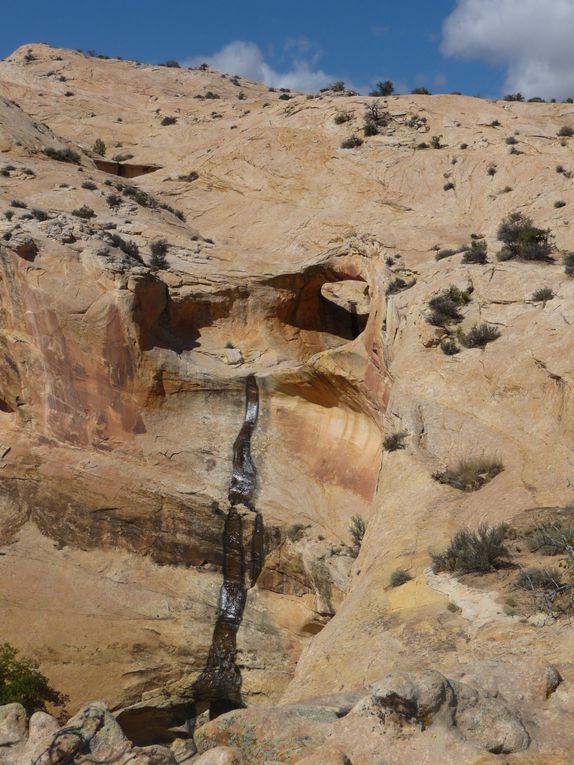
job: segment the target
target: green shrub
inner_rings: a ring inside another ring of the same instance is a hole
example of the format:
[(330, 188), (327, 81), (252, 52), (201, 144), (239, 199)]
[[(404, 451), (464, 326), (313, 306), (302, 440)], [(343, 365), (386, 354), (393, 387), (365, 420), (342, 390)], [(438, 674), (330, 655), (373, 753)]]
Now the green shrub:
[(483, 486), (499, 474), (503, 469), (503, 465), (500, 460), (483, 456), (482, 457), (466, 458), (459, 461), (455, 467), (444, 469), (444, 471), (433, 474), (432, 478), (440, 483), (449, 485), (461, 491), (470, 492), (479, 490)]
[(452, 182), (448, 182), (443, 186), (443, 190), (445, 191), (454, 190), (455, 188), (455, 184)]
[(88, 180), (82, 183), (81, 186), (83, 189), (90, 190), (92, 191), (97, 189), (97, 185), (93, 182)]
[(43, 150), (44, 154), (50, 158), (58, 161), (77, 164), (80, 163), (81, 157), (77, 152), (69, 148), (57, 149), (50, 147), (48, 147)]
[(393, 81), (387, 80), (377, 82), (375, 90), (371, 91), (369, 95), (372, 96), (379, 96), (386, 97), (392, 95), (394, 91), (394, 86)]
[(143, 260), (140, 255), (138, 245), (132, 240), (125, 240), (119, 235), (113, 232), (107, 235), (111, 245), (118, 248), (127, 255), (141, 265), (145, 265)]
[(418, 88), (414, 88), (411, 92), (411, 94), (416, 95), (432, 95), (430, 91), (427, 89), (423, 87), (416, 87)]
[(77, 217), (88, 220), (96, 216), (96, 214), (93, 209), (85, 205), (72, 211), (72, 214)]
[(404, 441), (408, 434), (406, 431), (400, 431), (389, 435), (384, 438), (383, 443), (383, 447), (385, 450), (390, 452), (403, 449), (406, 447)]
[(154, 270), (164, 270), (168, 268), (168, 262), (166, 256), (169, 246), (167, 240), (163, 239), (153, 241), (150, 247), (151, 254), (150, 263), (150, 267)]
[(537, 524), (526, 531), (525, 536), (528, 548), (531, 552), (535, 552), (550, 556), (566, 554), (571, 554), (574, 550), (574, 514), (570, 508), (566, 508), (566, 513), (564, 517), (560, 517), (553, 521), (548, 521)]
[(515, 145), (519, 142), (517, 140), (514, 136), (510, 136), (505, 139), (505, 143), (508, 145)]
[(386, 295), (398, 294), (399, 293), (414, 286), (415, 280), (409, 283), (405, 280), (399, 277), (397, 277), (390, 282), (386, 290)]
[(448, 356), (452, 356), (460, 353), (460, 350), (456, 344), (451, 338), (442, 341), (440, 347), (443, 353)]
[(501, 335), (500, 331), (494, 326), (483, 323), (483, 324), (474, 326), (468, 333), (461, 335), (461, 343), (467, 348), (483, 348), (489, 343), (494, 341), (500, 337)]
[(486, 573), (501, 567), (507, 563), (509, 553), (504, 543), (509, 528), (506, 524), (490, 527), (485, 524), (481, 524), (476, 532), (465, 529), (460, 530), (452, 539), (448, 548), (442, 553), (432, 556), (432, 566), (434, 572)]
[(334, 119), (335, 124), (339, 125), (348, 122), (353, 118), (350, 112), (338, 111), (335, 116)]
[(341, 149), (352, 149), (360, 146), (363, 144), (363, 140), (357, 135), (353, 135), (344, 140), (341, 144)]
[(560, 137), (570, 137), (574, 136), (574, 128), (570, 126), (565, 125), (560, 128), (557, 134)]
[(522, 589), (531, 591), (538, 590), (544, 590), (549, 591), (558, 589), (562, 585), (561, 577), (561, 573), (555, 569), (529, 568), (520, 572), (515, 581), (516, 586)]
[(499, 260), (508, 260), (514, 258), (530, 261), (531, 260), (537, 261), (554, 262), (550, 255), (554, 248), (551, 234), (549, 230), (545, 230), (535, 227), (531, 219), (524, 216), (520, 213), (511, 213), (507, 218), (503, 220), (498, 229), (497, 237), (505, 245), (498, 256)]
[(552, 288), (544, 287), (536, 290), (532, 295), (531, 300), (535, 302), (545, 302), (551, 300), (556, 296)]
[(442, 147), (441, 141), (442, 135), (437, 136), (433, 135), (430, 140), (430, 146), (434, 149), (441, 149)]
[(177, 117), (173, 116), (164, 116), (160, 124), (163, 126), (167, 126), (172, 125), (177, 123)]
[(289, 100), (293, 97), (289, 94), (287, 93), (283, 93), (279, 96), (279, 100)]
[(564, 256), (564, 260), (565, 272), (568, 276), (574, 276), (574, 252), (570, 252)]
[(365, 137), (369, 137), (374, 136), (379, 134), (379, 130), (375, 122), (370, 121), (364, 122), (363, 131)]
[(102, 139), (97, 138), (93, 145), (92, 149), (94, 153), (104, 157), (106, 153), (106, 146)]
[(467, 304), (470, 300), (470, 296), (468, 292), (464, 292), (452, 285), (452, 286), (430, 299), (428, 304), (432, 314), (426, 319), (428, 323), (435, 326), (443, 326), (451, 322), (458, 322), (463, 318), (459, 311), (459, 307)]
[(18, 703), (25, 707), (29, 715), (36, 711), (45, 711), (47, 702), (60, 707), (67, 699), (51, 687), (49, 681), (39, 670), (37, 663), (30, 658), (18, 656), (18, 651), (8, 643), (0, 644), (0, 705)]
[(178, 61), (174, 60), (169, 60), (167, 61), (158, 65), (161, 66), (169, 68), (180, 68), (180, 65)]
[(33, 216), (36, 220), (41, 222), (49, 219), (49, 215), (45, 211), (38, 209), (32, 209), (31, 212)]
[(382, 107), (379, 101), (375, 101), (366, 107), (364, 117), (366, 122), (374, 123), (378, 127), (386, 127), (391, 122), (392, 118), (391, 114)]
[(503, 97), (504, 102), (505, 101), (512, 102), (523, 102), (524, 100), (524, 96), (519, 92), (518, 92), (514, 94), (508, 94)]
[(435, 256), (435, 260), (439, 261), (443, 259), (449, 258), (459, 253), (459, 250), (447, 248), (449, 249), (445, 249), (439, 250)]
[(13, 200), (10, 202), (10, 206), (14, 208), (25, 209), (27, 209), (27, 203), (24, 202), (20, 200)]
[(412, 576), (409, 572), (404, 569), (396, 569), (391, 575), (389, 581), (390, 586), (394, 588), (398, 587), (412, 580)]
[(492, 176), (496, 175), (497, 169), (495, 166), (492, 165), (487, 168), (487, 174), (492, 177)]
[(352, 519), (349, 527), (349, 531), (352, 541), (351, 549), (354, 557), (358, 556), (364, 536), (366, 528), (365, 522), (361, 516), (355, 515)]
[(329, 86), (328, 86), (327, 90), (331, 90), (333, 92), (344, 92), (346, 88), (344, 81), (339, 80), (333, 83)]
[(110, 208), (118, 208), (121, 204), (123, 200), (120, 195), (113, 193), (106, 196), (106, 202)]
[(487, 263), (487, 245), (485, 240), (473, 239), (471, 242), (470, 247), (466, 248), (462, 259), (462, 263), (467, 264), (478, 264), (483, 265)]

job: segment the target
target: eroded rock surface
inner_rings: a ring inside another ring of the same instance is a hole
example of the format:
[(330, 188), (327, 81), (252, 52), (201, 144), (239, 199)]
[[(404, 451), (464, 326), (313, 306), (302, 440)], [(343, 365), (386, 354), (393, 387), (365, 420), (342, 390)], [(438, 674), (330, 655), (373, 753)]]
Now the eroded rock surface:
[[(428, 762), (487, 763), (508, 752), (509, 763), (571, 762), (573, 624), (534, 600), (515, 605), (514, 568), (501, 569), (481, 578), (430, 574), (430, 560), (462, 526), (506, 522), (514, 529), (511, 564), (520, 567), (546, 564), (520, 544), (523, 529), (572, 502), (574, 282), (562, 266), (562, 254), (574, 249), (568, 216), (574, 197), (569, 178), (569, 147), (555, 135), (574, 115), (569, 105), (505, 103), (451, 96), (382, 99), (389, 125), (354, 151), (339, 148), (347, 133), (360, 130), (367, 97), (294, 94), (288, 102), (258, 83), (242, 80), (241, 89), (221, 73), (141, 65), (37, 45), (23, 47), (0, 63), (0, 562), (2, 632), (16, 647), (34, 656), (73, 710), (104, 697), (136, 747), (170, 745), (189, 760), (197, 743), (238, 746), (221, 732), (236, 724), (259, 732), (276, 725), (283, 742), (267, 753), (282, 763), (323, 756), (365, 765), (381, 754), (388, 765)], [(241, 527), (241, 610), (233, 645), (234, 697), (205, 690), (221, 608), (226, 556), (225, 527), (233, 511)], [(554, 262), (497, 261), (497, 224), (518, 209), (555, 235)], [(478, 491), (463, 492), (432, 478), (462, 458), (495, 454), (504, 469)], [(443, 354), (446, 328), (429, 323), (429, 301), (452, 285), (469, 298), (451, 335), (460, 353)], [(498, 329), (501, 337), (484, 348), (465, 348), (459, 335), (484, 322)], [(437, 261), (440, 249), (456, 249), (483, 236), (489, 253), (485, 265), (467, 263), (459, 251)], [(252, 380), (259, 391), (256, 424), (246, 419), (246, 390)], [(348, 529), (355, 515), (366, 521), (360, 555)], [(383, 449), (385, 437), (404, 432), (403, 448)], [(397, 568), (413, 577), (399, 588), (388, 584)], [(152, 243), (166, 239), (165, 260), (152, 260)], [(250, 453), (233, 447), (248, 424)], [(431, 135), (441, 136), (441, 149), (416, 149)], [(44, 737), (52, 736), (51, 722), (33, 717)], [(553, 288), (553, 299), (532, 300), (540, 287)], [(105, 159), (91, 150), (98, 137), (108, 146)], [(333, 119), (343, 106), (352, 119), (340, 127)], [(508, 135), (517, 136), (519, 153), (508, 154)], [(249, 705), (207, 722), (230, 706)], [(338, 702), (308, 702), (337, 693)]]

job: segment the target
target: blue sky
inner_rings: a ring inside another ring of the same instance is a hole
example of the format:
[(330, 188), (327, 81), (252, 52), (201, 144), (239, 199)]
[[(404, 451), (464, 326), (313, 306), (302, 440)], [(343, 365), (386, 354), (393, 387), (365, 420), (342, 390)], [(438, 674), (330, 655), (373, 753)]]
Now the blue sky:
[[(242, 3), (235, 0), (103, 0), (87, 3), (76, 0), (31, 0), (9, 4), (0, 31), (0, 57), (6, 56), (22, 43), (44, 41), (57, 46), (87, 49), (147, 62), (160, 62), (170, 58), (191, 63), (203, 60), (235, 66), (237, 74), (263, 73), (274, 82), (324, 84), (324, 80), (342, 79), (364, 91), (380, 79), (392, 79), (403, 92), (422, 85), (434, 92), (461, 91), (470, 95), (499, 96), (515, 83), (530, 95), (557, 96), (556, 88), (571, 87), (556, 84), (557, 73), (550, 62), (545, 80), (538, 59), (556, 48), (551, 34), (559, 35), (565, 24), (570, 32), (574, 27), (574, 0), (555, 0), (544, 9), (540, 0), (365, 0), (359, 3), (337, 0), (325, 2), (309, 0), (251, 0)], [(562, 9), (534, 63), (525, 59), (531, 41), (543, 25), (552, 26), (553, 9)], [(543, 14), (534, 24), (528, 22), (535, 10)], [(519, 39), (514, 49), (508, 40), (518, 35)], [(520, 78), (530, 65), (530, 80)], [(221, 51), (233, 43), (243, 43), (227, 49), (222, 58)], [(545, 93), (532, 92), (532, 88), (546, 89)], [(443, 25), (450, 18), (446, 34)]]

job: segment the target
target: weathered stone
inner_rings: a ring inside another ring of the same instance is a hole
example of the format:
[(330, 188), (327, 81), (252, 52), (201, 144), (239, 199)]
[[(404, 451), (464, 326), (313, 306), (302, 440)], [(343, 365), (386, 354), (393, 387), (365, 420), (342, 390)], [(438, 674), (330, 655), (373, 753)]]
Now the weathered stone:
[(17, 703), (12, 703), (0, 707), (0, 747), (13, 745), (23, 740), (27, 736), (28, 718), (26, 711), (22, 705)]

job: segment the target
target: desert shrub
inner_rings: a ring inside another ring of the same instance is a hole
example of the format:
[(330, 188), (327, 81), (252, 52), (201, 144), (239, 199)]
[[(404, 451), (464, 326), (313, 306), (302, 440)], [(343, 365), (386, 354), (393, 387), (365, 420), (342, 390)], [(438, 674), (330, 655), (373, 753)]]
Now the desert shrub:
[(44, 211), (40, 209), (32, 209), (31, 212), (33, 216), (36, 220), (41, 222), (49, 219), (49, 214)]
[(411, 94), (416, 95), (432, 95), (430, 91), (427, 89), (423, 87), (416, 87), (418, 88), (414, 88), (411, 92)]
[(459, 250), (449, 248), (445, 249), (439, 250), (435, 256), (435, 260), (439, 261), (443, 259), (449, 258), (457, 254), (458, 254)]
[(383, 443), (383, 447), (385, 450), (390, 452), (403, 449), (406, 447), (404, 441), (408, 434), (406, 431), (400, 431), (389, 435), (384, 438)]
[(412, 580), (412, 576), (409, 572), (404, 569), (397, 569), (390, 575), (389, 583), (392, 588), (398, 587)]
[(330, 90), (334, 92), (344, 92), (346, 88), (344, 81), (339, 80), (335, 82), (328, 86), (327, 90)]
[(350, 149), (358, 147), (363, 144), (363, 140), (357, 135), (353, 135), (344, 140), (341, 144), (341, 148), (346, 149)]
[(570, 252), (565, 255), (564, 258), (565, 273), (569, 276), (574, 276), (574, 252)]
[(549, 262), (554, 262), (550, 255), (554, 248), (552, 237), (550, 231), (535, 227), (531, 219), (519, 213), (512, 213), (503, 220), (498, 229), (497, 237), (505, 245), (498, 256), (498, 260), (508, 260), (513, 258)]
[(487, 168), (487, 174), (492, 177), (492, 176), (496, 175), (497, 170), (496, 167), (492, 165)]
[(448, 356), (452, 356), (460, 353), (460, 350), (456, 344), (453, 340), (449, 338), (442, 341), (440, 347), (443, 353)]
[(352, 117), (351, 112), (338, 111), (335, 116), (334, 119), (335, 124), (339, 125), (350, 121)]
[(190, 172), (184, 175), (182, 175), (178, 176), (178, 180), (188, 182), (192, 182), (198, 179), (199, 178), (199, 174), (195, 171), (190, 171)]
[(153, 241), (150, 247), (151, 255), (150, 262), (150, 266), (153, 270), (166, 269), (168, 266), (166, 255), (169, 247), (167, 240), (163, 239)]
[(397, 277), (390, 282), (386, 290), (386, 295), (398, 294), (399, 293), (414, 286), (415, 281), (410, 282), (410, 283), (400, 277)]
[(455, 466), (433, 474), (433, 478), (440, 483), (449, 485), (459, 490), (467, 492), (479, 490), (483, 486), (499, 474), (503, 469), (503, 465), (499, 459), (485, 456), (461, 459)]
[(13, 200), (10, 202), (10, 206), (14, 208), (27, 209), (27, 203), (24, 202), (20, 200)]
[(43, 150), (44, 154), (50, 158), (58, 161), (78, 164), (81, 159), (80, 155), (75, 151), (69, 148), (57, 149), (50, 147), (48, 147)]
[(515, 581), (515, 584), (518, 588), (530, 591), (537, 590), (554, 590), (560, 587), (562, 583), (561, 578), (561, 574), (557, 569), (529, 568), (520, 572)]
[(118, 234), (112, 233), (107, 235), (111, 245), (118, 248), (127, 255), (142, 265), (144, 265), (144, 262), (139, 253), (138, 245), (132, 240), (125, 240)]
[(124, 195), (132, 199), (140, 206), (153, 208), (157, 207), (157, 201), (151, 195), (139, 188), (131, 186), (123, 186), (122, 192)]
[(292, 96), (288, 93), (283, 93), (279, 96), (279, 100), (289, 100), (294, 96)]
[(82, 189), (90, 190), (92, 191), (97, 189), (97, 185), (94, 182), (87, 180), (81, 184)]
[(508, 145), (515, 145), (519, 142), (517, 140), (514, 136), (510, 136), (505, 139), (505, 143)]
[(369, 93), (370, 96), (379, 96), (386, 97), (392, 95), (394, 91), (394, 86), (393, 81), (387, 80), (385, 81), (378, 81), (374, 90)]
[[(166, 210), (170, 212), (181, 221), (186, 221), (183, 211), (177, 209), (170, 205), (166, 203), (160, 203), (158, 208)], [(204, 241), (208, 241), (206, 238)]]
[(557, 210), (566, 206), (566, 202), (562, 200), (558, 200), (554, 202), (554, 206)]
[(177, 117), (173, 116), (165, 116), (161, 121), (161, 126), (166, 126), (176, 124), (177, 120)]
[(12, 210), (8, 210), (4, 212), (5, 218), (9, 221), (11, 221), (14, 215), (14, 213)]
[(553, 299), (555, 296), (553, 289), (548, 287), (543, 287), (545, 288), (540, 288), (534, 291), (532, 295), (531, 300), (535, 302), (545, 302)]
[(354, 557), (358, 556), (364, 536), (366, 528), (365, 522), (361, 516), (356, 515), (351, 519), (351, 523), (349, 527), (349, 533), (351, 537), (352, 543), (351, 547)]
[(489, 343), (494, 341), (500, 337), (501, 335), (500, 331), (494, 326), (484, 323), (479, 325), (475, 325), (468, 333), (461, 335), (461, 343), (467, 348), (483, 348)]
[(366, 137), (374, 136), (378, 134), (379, 130), (375, 122), (369, 121), (365, 121), (363, 128), (363, 132)]
[(391, 114), (382, 107), (379, 101), (376, 101), (366, 106), (364, 117), (366, 122), (371, 122), (380, 127), (386, 127), (392, 119)]
[(40, 710), (45, 711), (47, 702), (60, 707), (66, 699), (52, 688), (48, 680), (39, 670), (37, 663), (28, 657), (19, 657), (17, 650), (8, 643), (0, 644), (0, 704), (21, 703), (29, 714)]
[(446, 191), (453, 190), (455, 189), (455, 185), (453, 182), (449, 182), (445, 184), (444, 183), (443, 190)]
[(505, 101), (512, 102), (523, 102), (524, 100), (524, 96), (519, 92), (512, 94), (508, 94), (503, 97), (504, 102)]
[(565, 169), (563, 165), (560, 164), (556, 166), (556, 172), (559, 174), (563, 174), (565, 173)]
[(429, 324), (436, 326), (443, 326), (448, 323), (453, 321), (457, 322), (461, 320), (462, 316), (459, 311), (459, 307), (467, 304), (470, 300), (470, 294), (466, 291), (462, 291), (452, 284), (451, 286), (437, 295), (430, 299), (428, 304), (431, 311), (431, 314), (427, 320)]
[(85, 205), (72, 211), (72, 214), (77, 217), (88, 220), (96, 216), (96, 214), (93, 209)]
[(180, 68), (180, 65), (178, 61), (174, 60), (169, 60), (167, 61), (158, 65), (161, 66), (169, 68)]
[(97, 138), (93, 145), (92, 149), (94, 153), (104, 157), (106, 153), (106, 146), (102, 139)]
[(570, 137), (574, 136), (574, 128), (570, 126), (565, 125), (560, 128), (557, 134), (560, 137)]
[(466, 143), (461, 143), (460, 145), (460, 149), (462, 150), (466, 150), (468, 148), (468, 144)]
[(565, 515), (554, 520), (537, 524), (526, 531), (525, 536), (528, 548), (531, 552), (535, 552), (550, 556), (570, 554), (574, 551), (574, 514), (571, 508), (567, 508)]
[(417, 150), (423, 150), (431, 148), (428, 146), (430, 145), (425, 142), (420, 142), (416, 147)]
[(430, 139), (430, 146), (434, 149), (438, 149), (442, 148), (441, 140), (442, 136), (440, 134), (439, 136), (433, 135)]
[(462, 259), (462, 263), (467, 264), (479, 264), (483, 265), (487, 263), (487, 245), (485, 240), (479, 240), (473, 239), (469, 248), (466, 249)]
[(506, 565), (509, 553), (504, 543), (508, 530), (507, 524), (491, 527), (485, 524), (481, 524), (475, 533), (468, 529), (463, 529), (457, 532), (444, 552), (432, 556), (432, 566), (434, 572), (486, 573)]
[(112, 193), (106, 196), (106, 202), (110, 208), (118, 208), (121, 204), (123, 200), (122, 200), (121, 196), (115, 193)]
[(509, 154), (514, 155), (519, 155), (523, 153), (524, 152), (519, 151), (515, 146), (511, 146), (510, 151), (509, 149)]

